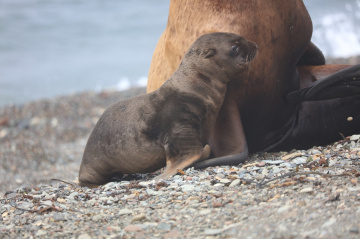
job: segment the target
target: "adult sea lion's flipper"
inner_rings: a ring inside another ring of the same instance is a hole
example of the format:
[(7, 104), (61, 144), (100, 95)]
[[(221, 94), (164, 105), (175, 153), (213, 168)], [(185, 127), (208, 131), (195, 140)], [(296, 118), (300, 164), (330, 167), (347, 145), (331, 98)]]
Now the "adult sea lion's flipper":
[(223, 165), (237, 165), (244, 162), (248, 159), (248, 153), (247, 151), (236, 155), (231, 155), (215, 158), (210, 159), (198, 162), (193, 165), (192, 166), (196, 169), (202, 169), (207, 167), (211, 167)]
[(311, 65), (312, 66), (321, 65), (325, 65), (325, 58), (322, 52), (314, 43), (310, 42), (306, 49), (304, 53), (299, 60), (300, 61), (296, 64), (299, 66), (307, 66)]
[[(166, 152), (167, 156), (166, 168), (165, 169), (163, 173), (154, 178), (156, 180), (162, 179), (166, 179), (176, 174), (178, 170), (182, 170), (200, 160), (204, 160), (208, 158), (210, 155), (210, 146), (206, 144), (201, 153), (190, 155), (186, 155), (186, 157), (169, 157), (169, 153), (167, 152)], [(167, 151), (168, 151), (167, 147), (165, 147)]]
[(290, 103), (298, 103), (304, 101), (313, 101), (333, 99), (346, 97), (356, 95), (360, 95), (360, 64), (346, 68), (324, 78), (313, 82), (310, 86), (296, 91), (290, 92), (287, 96), (287, 101)]
[[(196, 169), (200, 169), (210, 167), (225, 165), (238, 165), (244, 162), (248, 159), (248, 148), (246, 139), (241, 119), (240, 113), (234, 113), (235, 109), (237, 109), (236, 102), (230, 101), (221, 109), (222, 115), (218, 117), (218, 123), (225, 119), (227, 128), (222, 128), (213, 132), (213, 137), (211, 141), (210, 139), (210, 144), (217, 140), (224, 139), (217, 144), (218, 148), (212, 148), (212, 155), (215, 157), (209, 159), (195, 162), (194, 164), (190, 166)], [(224, 152), (232, 152), (228, 155), (224, 154)]]

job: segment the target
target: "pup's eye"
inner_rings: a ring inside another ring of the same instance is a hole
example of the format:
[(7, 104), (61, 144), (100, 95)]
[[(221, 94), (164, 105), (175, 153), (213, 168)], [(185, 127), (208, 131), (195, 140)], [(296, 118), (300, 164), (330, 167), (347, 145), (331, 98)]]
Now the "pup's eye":
[(238, 52), (239, 48), (237, 45), (235, 45), (231, 47), (231, 51), (235, 53)]

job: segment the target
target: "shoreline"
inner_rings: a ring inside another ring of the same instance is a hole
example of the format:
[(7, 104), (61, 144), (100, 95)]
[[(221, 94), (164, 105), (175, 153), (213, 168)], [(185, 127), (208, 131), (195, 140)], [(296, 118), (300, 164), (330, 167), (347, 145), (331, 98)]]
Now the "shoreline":
[[(20, 103), (0, 103), (0, 111), (2, 109), (1, 108), (10, 107), (21, 107), (21, 106), (26, 104), (39, 102), (58, 98), (67, 97), (71, 97), (80, 94), (84, 94), (88, 93), (95, 94), (100, 94), (104, 92), (127, 92), (127, 91), (131, 92), (137, 89), (145, 88), (143, 89), (145, 89), (143, 93), (146, 93), (146, 86), (144, 87), (137, 87), (135, 86), (125, 90), (119, 90), (110, 88), (101, 90), (100, 92), (93, 90), (86, 90), (67, 94), (55, 95), (52, 97), (46, 97), (38, 99), (30, 100)], [(326, 58), (326, 64), (340, 64), (351, 65), (360, 64), (360, 55), (353, 55), (355, 56), (347, 57), (332, 57)]]

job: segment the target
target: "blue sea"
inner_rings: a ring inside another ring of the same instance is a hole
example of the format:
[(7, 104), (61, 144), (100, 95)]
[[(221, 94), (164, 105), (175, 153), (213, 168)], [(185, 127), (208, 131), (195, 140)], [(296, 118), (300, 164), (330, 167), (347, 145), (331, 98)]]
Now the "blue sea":
[[(106, 89), (126, 90), (131, 87), (142, 86), (146, 85), (148, 71), (153, 51), (160, 36), (166, 26), (169, 4), (170, 0), (134, 0), (130, 1), (110, 0), (0, 0), (0, 105), (19, 104), (29, 101), (90, 90), (99, 91)], [(314, 28), (313, 40), (328, 57), (348, 57), (360, 54), (360, 0), (304, 0), (313, 20)]]

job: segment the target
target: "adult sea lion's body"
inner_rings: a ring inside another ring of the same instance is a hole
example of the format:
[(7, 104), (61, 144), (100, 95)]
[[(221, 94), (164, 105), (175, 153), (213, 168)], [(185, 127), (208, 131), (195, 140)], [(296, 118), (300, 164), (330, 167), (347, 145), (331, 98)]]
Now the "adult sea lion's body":
[[(354, 75), (347, 70), (348, 65), (336, 66), (323, 66), (325, 62), (324, 57), (319, 49), (310, 42), (312, 31), (312, 22), (302, 0), (171, 0), (167, 27), (160, 39), (154, 53), (149, 73), (148, 84), (148, 92), (157, 89), (177, 67), (186, 49), (195, 38), (205, 33), (220, 31), (233, 32), (257, 43), (259, 47), (258, 56), (252, 63), (247, 76), (248, 80), (234, 80), (229, 83), (228, 90), (211, 138), (209, 142), (214, 157), (236, 154), (246, 150), (241, 123), (244, 127), (249, 152), (269, 150), (288, 150), (294, 148), (303, 148), (315, 145), (323, 145), (340, 138), (340, 133), (347, 135), (353, 133), (360, 132), (360, 123), (359, 96), (355, 96), (327, 101), (307, 102), (301, 102), (304, 98), (295, 97), (290, 103), (286, 99), (287, 94), (312, 86), (313, 82), (320, 79), (329, 80), (333, 74), (340, 71), (344, 79)], [(341, 97), (343, 92), (348, 93), (343, 87), (337, 91), (338, 85), (331, 86)], [(360, 76), (360, 67), (357, 66), (355, 75)], [(349, 116), (353, 117), (353, 121), (346, 121)], [(355, 88), (356, 92), (360, 93), (359, 88)], [(335, 94), (329, 98), (337, 98)], [(344, 80), (340, 77), (339, 81)]]
[[(238, 79), (247, 72), (249, 63), (256, 54), (257, 46), (235, 34), (219, 33), (214, 33), (200, 37), (191, 47), (185, 56), (179, 68), (162, 87), (151, 93), (120, 101), (111, 106), (103, 113), (90, 136), (84, 152), (79, 174), (79, 185), (93, 187), (108, 182), (114, 174), (148, 173), (167, 166), (160, 178), (164, 178), (176, 173), (178, 169), (182, 169), (202, 159), (206, 159), (210, 153), (209, 147), (205, 146), (210, 136), (225, 95), (228, 82), (234, 78)], [(244, 160), (248, 154), (243, 154)]]

